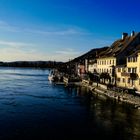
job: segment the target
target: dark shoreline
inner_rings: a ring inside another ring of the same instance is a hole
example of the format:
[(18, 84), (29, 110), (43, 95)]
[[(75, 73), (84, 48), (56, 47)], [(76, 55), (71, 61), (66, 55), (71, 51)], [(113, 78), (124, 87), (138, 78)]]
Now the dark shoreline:
[(89, 89), (93, 94), (97, 94), (105, 96), (116, 100), (119, 101), (130, 104), (134, 106), (134, 108), (139, 109), (140, 109), (140, 97), (138, 96), (137, 96), (130, 94), (117, 92), (110, 90), (105, 89), (99, 86), (100, 87), (98, 87), (94, 85), (90, 85), (84, 81), (82, 81), (81, 86), (85, 86), (85, 87), (89, 88)]

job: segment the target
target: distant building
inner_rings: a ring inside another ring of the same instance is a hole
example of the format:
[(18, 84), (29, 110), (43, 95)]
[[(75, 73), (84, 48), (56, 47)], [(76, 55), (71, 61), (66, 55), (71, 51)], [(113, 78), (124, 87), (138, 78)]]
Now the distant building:
[(80, 62), (76, 64), (78, 65), (76, 66), (77, 68), (76, 67), (77, 73), (77, 75), (81, 77), (82, 78), (86, 77), (85, 76), (88, 72), (88, 59), (85, 59)]
[(82, 62), (77, 63), (77, 75), (81, 77), (85, 77), (84, 76), (86, 73), (85, 66), (85, 62), (82, 61)]
[(88, 72), (93, 73), (97, 73), (97, 60), (95, 59), (91, 59), (90, 61), (89, 59), (88, 66)]
[(102, 57), (102, 58), (98, 58), (97, 61), (97, 69), (98, 73), (105, 73), (106, 72), (110, 74), (110, 76), (112, 76), (113, 68), (111, 67), (116, 66), (116, 58), (114, 57), (104, 57), (106, 58)]

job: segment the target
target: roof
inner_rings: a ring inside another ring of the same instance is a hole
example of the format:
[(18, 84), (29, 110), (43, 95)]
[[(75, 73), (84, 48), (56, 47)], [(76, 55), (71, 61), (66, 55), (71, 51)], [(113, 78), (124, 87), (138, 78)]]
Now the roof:
[(127, 36), (123, 39), (119, 39), (114, 42), (106, 51), (102, 52), (100, 56), (101, 58), (110, 57), (116, 57), (117, 56), (122, 52), (128, 47), (132, 45), (130, 44), (136, 39), (139, 34), (140, 36), (140, 33), (136, 33), (132, 36)]
[(95, 59), (91, 60), (89, 60), (88, 64), (93, 64), (97, 63), (97, 60)]
[(137, 45), (135, 49), (132, 54), (131, 54), (127, 57), (134, 57), (138, 56), (138, 53), (140, 53), (140, 45)]
[(135, 52), (128, 56), (129, 57), (134, 57), (138, 55), (138, 52), (140, 52), (140, 51), (135, 51), (137, 52)]
[(78, 62), (85, 61), (85, 59), (91, 60), (89, 59), (95, 59), (99, 57), (97, 56), (99, 56), (101, 52), (103, 52), (109, 48), (107, 47), (103, 47), (101, 48), (97, 48), (93, 49), (86, 53), (72, 60), (72, 62)]

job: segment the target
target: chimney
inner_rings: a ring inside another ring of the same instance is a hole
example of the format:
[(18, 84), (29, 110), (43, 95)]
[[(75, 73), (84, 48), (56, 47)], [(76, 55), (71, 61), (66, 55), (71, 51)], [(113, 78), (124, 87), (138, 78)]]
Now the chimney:
[(135, 35), (135, 32), (133, 30), (131, 33), (131, 37)]
[(122, 40), (124, 40), (128, 35), (128, 33), (123, 33), (122, 36)]

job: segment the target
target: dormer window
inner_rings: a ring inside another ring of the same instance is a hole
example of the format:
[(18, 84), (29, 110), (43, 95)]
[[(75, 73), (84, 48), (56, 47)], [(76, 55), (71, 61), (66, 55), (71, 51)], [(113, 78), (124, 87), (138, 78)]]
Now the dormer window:
[(130, 57), (128, 57), (128, 62), (130, 62)]
[(127, 61), (130, 62), (137, 62), (137, 57), (128, 57)]
[(137, 57), (133, 57), (133, 62), (137, 62)]
[(120, 47), (122, 46), (122, 43), (121, 43), (117, 46)]

